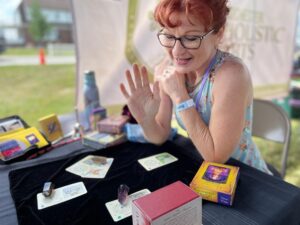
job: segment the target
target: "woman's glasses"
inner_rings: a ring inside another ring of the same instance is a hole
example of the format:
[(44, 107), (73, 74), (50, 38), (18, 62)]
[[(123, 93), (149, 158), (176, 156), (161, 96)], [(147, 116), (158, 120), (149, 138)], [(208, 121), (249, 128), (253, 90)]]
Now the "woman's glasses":
[(162, 29), (157, 35), (158, 39), (161, 45), (168, 48), (173, 48), (175, 45), (177, 40), (179, 40), (182, 46), (187, 49), (198, 49), (201, 45), (202, 40), (214, 31), (214, 29), (210, 30), (210, 31), (203, 35), (186, 35), (178, 38), (172, 35), (166, 34), (162, 32)]

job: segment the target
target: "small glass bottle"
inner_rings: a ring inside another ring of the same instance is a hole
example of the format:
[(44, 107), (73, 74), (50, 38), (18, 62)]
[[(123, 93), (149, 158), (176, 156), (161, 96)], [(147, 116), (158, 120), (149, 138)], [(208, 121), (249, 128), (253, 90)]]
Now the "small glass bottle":
[(85, 121), (86, 119), (85, 125), (86, 123), (86, 129), (89, 130), (91, 129), (90, 118), (92, 111), (97, 108), (100, 107), (99, 93), (98, 88), (96, 84), (95, 74), (94, 71), (88, 70), (84, 72), (84, 85), (83, 90), (84, 96), (85, 116)]

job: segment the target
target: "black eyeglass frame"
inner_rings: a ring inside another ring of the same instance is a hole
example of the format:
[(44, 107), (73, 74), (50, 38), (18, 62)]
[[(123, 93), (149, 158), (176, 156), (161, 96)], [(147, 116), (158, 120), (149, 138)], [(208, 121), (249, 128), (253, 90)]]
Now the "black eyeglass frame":
[[(162, 32), (164, 30), (162, 29), (157, 33), (157, 37), (158, 39), (160, 44), (164, 47), (169, 48), (173, 48), (175, 45), (177, 40), (180, 41), (181, 44), (184, 48), (189, 49), (196, 49), (200, 48), (203, 38), (204, 39), (210, 34), (214, 32), (214, 29), (213, 29), (202, 35), (187, 35), (190, 37), (196, 38), (200, 39), (199, 46), (193, 48), (189, 48), (184, 45), (182, 39), (183, 38), (187, 36), (175, 37), (176, 36), (166, 34)], [(172, 36), (172, 37), (175, 41), (173, 45), (174, 46), (167, 46), (163, 45), (159, 37), (161, 35), (165, 35), (163, 36), (169, 35), (167, 36)]]

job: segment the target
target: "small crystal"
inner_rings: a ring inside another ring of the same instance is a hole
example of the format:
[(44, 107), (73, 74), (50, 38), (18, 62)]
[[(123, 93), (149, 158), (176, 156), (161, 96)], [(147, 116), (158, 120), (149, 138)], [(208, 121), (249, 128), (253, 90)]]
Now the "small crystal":
[(96, 158), (96, 156), (92, 158), (92, 161), (97, 164), (101, 164), (104, 165), (108, 162), (107, 161), (106, 157), (97, 156)]
[(118, 189), (118, 200), (121, 205), (124, 206), (128, 203), (129, 199), (128, 192), (129, 194), (129, 187), (127, 185), (123, 184), (121, 184)]

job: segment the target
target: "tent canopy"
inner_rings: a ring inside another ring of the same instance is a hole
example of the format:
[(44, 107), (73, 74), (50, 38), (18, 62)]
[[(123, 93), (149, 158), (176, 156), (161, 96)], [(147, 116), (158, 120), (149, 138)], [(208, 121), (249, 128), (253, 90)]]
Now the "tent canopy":
[[(125, 81), (124, 71), (130, 67), (133, 62), (146, 65), (151, 72), (165, 55), (155, 36), (159, 28), (153, 19), (153, 10), (157, 1), (141, 0), (121, 0), (117, 1), (99, 0), (92, 0), (86, 1), (72, 0), (75, 28), (75, 36), (77, 48), (77, 107), (82, 110), (83, 102), (83, 75), (85, 70), (94, 70), (100, 92), (101, 105), (121, 104), (125, 101), (119, 90), (119, 84)], [(287, 93), (292, 65), (299, 0), (278, 0), (275, 5), (274, 0), (228, 0), (231, 11), (229, 16), (224, 39), (221, 48), (233, 53), (243, 59), (250, 71), (255, 89), (255, 95), (265, 96), (283, 92)]]

